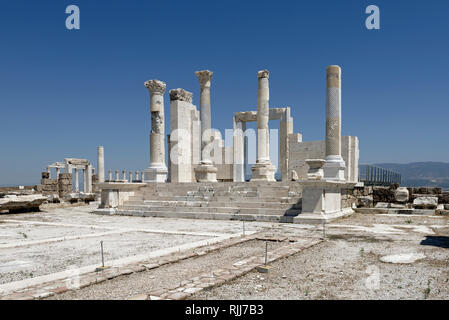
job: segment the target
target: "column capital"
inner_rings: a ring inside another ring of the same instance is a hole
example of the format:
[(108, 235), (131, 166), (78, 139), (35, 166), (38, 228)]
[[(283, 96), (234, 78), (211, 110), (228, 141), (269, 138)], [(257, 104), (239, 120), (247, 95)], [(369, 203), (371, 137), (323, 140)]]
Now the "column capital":
[(195, 73), (198, 77), (200, 84), (201, 88), (208, 87), (212, 86), (211, 85), (211, 81), (213, 74), (213, 72), (209, 70), (202, 70), (200, 71), (196, 71)]
[(258, 79), (263, 78), (269, 78), (269, 71), (267, 70), (262, 70), (258, 72)]
[(181, 88), (176, 88), (178, 89), (172, 89), (169, 91), (170, 97), (170, 101), (178, 100), (180, 101), (184, 101), (190, 103), (192, 103), (193, 94)]
[(156, 79), (152, 79), (154, 80), (149, 80), (144, 83), (145, 87), (149, 90), (151, 94), (158, 94), (163, 95), (165, 91), (166, 87), (166, 83)]

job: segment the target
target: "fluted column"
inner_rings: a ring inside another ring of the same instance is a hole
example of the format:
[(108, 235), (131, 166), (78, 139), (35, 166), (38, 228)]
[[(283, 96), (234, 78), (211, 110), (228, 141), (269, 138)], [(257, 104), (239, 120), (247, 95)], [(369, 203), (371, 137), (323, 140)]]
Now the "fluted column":
[(326, 138), (325, 143), (326, 147), (325, 158), (326, 162), (324, 166), (324, 179), (329, 180), (344, 180), (344, 175), (345, 163), (341, 155), (341, 69), (338, 65), (327, 66), (326, 82), (327, 80), (326, 105)]
[(269, 128), (268, 124), (269, 118), (269, 70), (263, 70), (258, 72), (258, 91), (257, 114), (257, 158), (256, 163), (252, 168), (253, 175), (251, 181), (275, 181), (274, 176), (276, 168), (271, 164), (269, 148)]
[(98, 176), (98, 182), (100, 183), (104, 183), (105, 181), (104, 161), (104, 148), (103, 146), (99, 146), (97, 150), (97, 158)]
[(150, 166), (144, 171), (142, 179), (146, 182), (165, 182), (167, 178), (167, 168), (165, 162), (165, 155), (164, 110), (164, 98), (163, 96), (167, 85), (163, 82), (158, 80), (149, 80), (144, 83), (145, 87), (149, 90), (150, 96), (151, 129), (150, 138)]

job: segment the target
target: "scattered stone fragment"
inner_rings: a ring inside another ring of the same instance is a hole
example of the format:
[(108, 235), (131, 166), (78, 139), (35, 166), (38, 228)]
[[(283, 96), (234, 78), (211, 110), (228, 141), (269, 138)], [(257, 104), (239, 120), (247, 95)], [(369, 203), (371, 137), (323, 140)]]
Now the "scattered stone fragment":
[(380, 258), (380, 261), (388, 263), (399, 264), (408, 264), (413, 263), (418, 260), (423, 259), (427, 256), (421, 253), (404, 253), (402, 254), (388, 255)]

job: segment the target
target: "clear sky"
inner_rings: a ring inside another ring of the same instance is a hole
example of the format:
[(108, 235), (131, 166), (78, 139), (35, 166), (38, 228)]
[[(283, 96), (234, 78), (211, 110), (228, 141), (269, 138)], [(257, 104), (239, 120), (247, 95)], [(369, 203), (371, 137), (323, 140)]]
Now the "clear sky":
[[(0, 9), (0, 185), (38, 183), (41, 173), (49, 163), (69, 157), (87, 158), (96, 165), (96, 146), (105, 146), (106, 169), (142, 170), (149, 165), (149, 93), (143, 84), (145, 80), (157, 78), (168, 83), (165, 99), (166, 132), (169, 133), (169, 89), (181, 87), (194, 93), (194, 104), (199, 105), (199, 84), (194, 71), (208, 68), (214, 72), (212, 84), (212, 126), (221, 130), (232, 127), (232, 116), (235, 111), (255, 110), (257, 102), (257, 70), (270, 70), (270, 105), (274, 107), (291, 106), (295, 132), (301, 132), (305, 141), (325, 139), (325, 70), (328, 65), (337, 64), (342, 67), (342, 135), (357, 135), (360, 140), (360, 163), (432, 161), (449, 162), (449, 40), (449, 0), (387, 0), (297, 1), (199, 0), (169, 1), (137, 0), (123, 1), (76, 0), (2, 1)], [(365, 26), (365, 7), (375, 3), (380, 9), (380, 30), (367, 30)], [(70, 3), (80, 7), (80, 30), (67, 30), (65, 9)]]

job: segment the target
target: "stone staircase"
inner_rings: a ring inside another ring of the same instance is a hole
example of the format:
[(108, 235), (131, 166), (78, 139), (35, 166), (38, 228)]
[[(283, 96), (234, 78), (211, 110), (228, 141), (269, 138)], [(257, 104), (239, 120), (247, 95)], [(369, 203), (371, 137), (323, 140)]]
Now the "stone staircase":
[(142, 216), (229, 220), (288, 222), (293, 222), (293, 218), (301, 212), (301, 186), (294, 182), (243, 182), (239, 183), (229, 182), (221, 183), (149, 183), (138, 191), (116, 210), (116, 214)]

